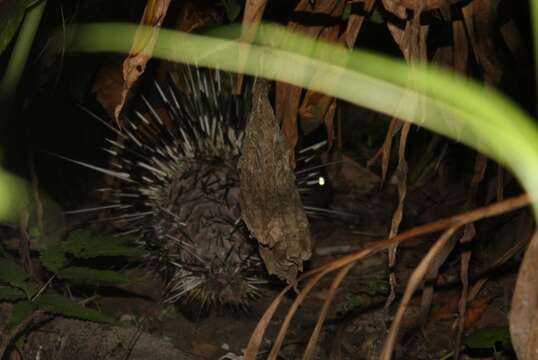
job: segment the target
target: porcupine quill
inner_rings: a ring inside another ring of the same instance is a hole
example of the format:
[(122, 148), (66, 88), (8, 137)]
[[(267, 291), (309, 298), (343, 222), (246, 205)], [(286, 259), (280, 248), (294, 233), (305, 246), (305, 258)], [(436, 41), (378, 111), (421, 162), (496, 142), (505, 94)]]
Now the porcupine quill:
[[(127, 117), (121, 130), (108, 125), (116, 135), (117, 139), (107, 139), (109, 146), (104, 150), (112, 156), (111, 168), (107, 169), (77, 161), (69, 160), (118, 179), (120, 185), (99, 190), (107, 195), (106, 203), (99, 207), (74, 211), (70, 213), (107, 209), (111, 215), (108, 220), (122, 229), (122, 234), (136, 235), (140, 245), (147, 249), (151, 262), (159, 265), (160, 270), (167, 275), (166, 302), (193, 302), (203, 307), (219, 304), (245, 305), (259, 294), (259, 285), (265, 283), (265, 270), (259, 255), (256, 241), (252, 239), (242, 220), (239, 198), (239, 172), (238, 163), (251, 104), (251, 87), (247, 85), (241, 96), (233, 95), (232, 76), (228, 73), (194, 67), (185, 72), (181, 89), (174, 80), (164, 86), (155, 82), (156, 98), (141, 97), (142, 110), (136, 109)], [(300, 150), (297, 162), (296, 183), (301, 194), (308, 194), (309, 187), (316, 186), (323, 180), (319, 166), (308, 170), (308, 164), (327, 142), (323, 141)], [(314, 207), (304, 207), (308, 216), (324, 214), (325, 209)]]

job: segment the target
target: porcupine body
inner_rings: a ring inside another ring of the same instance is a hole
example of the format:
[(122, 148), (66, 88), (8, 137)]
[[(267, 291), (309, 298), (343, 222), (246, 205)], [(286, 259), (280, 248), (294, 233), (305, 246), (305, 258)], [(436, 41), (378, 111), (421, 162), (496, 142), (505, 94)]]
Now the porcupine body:
[[(180, 81), (169, 81), (166, 85), (155, 84), (155, 96), (151, 98), (141, 97), (142, 108), (132, 110), (116, 140), (108, 140), (111, 146), (107, 150), (113, 157), (111, 172), (122, 180), (120, 186), (106, 190), (113, 221), (127, 234), (135, 234), (142, 245), (148, 249), (152, 259), (167, 276), (167, 302), (190, 301), (198, 305), (227, 304), (244, 305), (258, 294), (259, 285), (264, 282), (264, 267), (258, 254), (257, 244), (241, 221), (241, 210), (239, 204), (239, 172), (238, 165), (245, 125), (250, 113), (250, 86), (239, 96), (232, 95), (232, 74), (198, 68), (189, 68)], [(318, 183), (319, 172), (303, 170), (296, 182), (303, 191)], [(299, 152), (299, 163), (310, 161), (323, 143), (318, 143)]]

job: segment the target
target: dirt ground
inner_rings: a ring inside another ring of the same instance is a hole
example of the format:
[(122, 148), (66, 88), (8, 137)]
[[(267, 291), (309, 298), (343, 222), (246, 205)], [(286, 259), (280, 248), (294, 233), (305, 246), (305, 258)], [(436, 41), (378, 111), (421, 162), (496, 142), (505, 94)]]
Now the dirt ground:
[[(97, 303), (99, 309), (120, 319), (118, 326), (108, 326), (59, 317), (45, 322), (29, 333), (23, 355), (13, 351), (11, 359), (91, 359), (242, 359), (243, 352), (259, 319), (283, 286), (277, 279), (264, 289), (261, 298), (253, 302), (248, 310), (223, 308), (201, 313), (194, 307), (159, 304), (160, 279), (137, 269), (127, 271), (136, 281), (124, 287), (123, 291), (100, 298)], [(394, 313), (409, 277), (435, 238), (431, 236), (409, 240), (399, 247), (396, 271), (398, 282), (395, 301), (388, 307), (384, 306), (389, 292), (387, 257), (385, 252), (368, 257), (353, 268), (338, 291), (322, 331), (316, 351), (316, 359), (378, 359)], [(391, 184), (380, 190), (378, 176), (349, 159), (335, 178), (333, 173), (333, 209), (354, 215), (338, 219), (315, 220), (310, 224), (315, 244), (314, 254), (307, 267), (314, 268), (386, 237), (397, 197), (396, 187)], [(396, 348), (394, 359), (450, 359), (445, 356), (454, 350), (460, 288), (458, 281), (458, 257), (445, 262), (434, 292), (431, 312), (425, 317), (421, 315), (421, 291), (413, 298), (405, 315)], [(509, 270), (493, 274), (475, 298), (469, 302), (465, 323), (465, 334), (484, 328), (505, 326), (516, 272)], [(328, 276), (317, 285), (294, 316), (278, 357), (282, 359), (295, 359), (301, 357), (318, 318), (321, 306), (328, 293), (332, 276)], [(434, 181), (429, 188), (410, 192), (404, 226), (410, 226), (454, 213), (454, 205), (459, 202), (458, 196), (433, 198), (423, 194), (434, 193), (437, 185)], [(263, 358), (267, 356), (284, 318), (295, 297), (292, 291), (280, 305), (264, 335), (259, 356)], [(487, 351), (483, 354), (464, 353), (463, 358), (493, 358)], [(496, 237), (510, 237), (510, 228), (499, 226)], [(472, 260), (483, 270), (484, 257), (477, 256)], [(10, 306), (4, 305), (2, 313), (6, 314)], [(513, 218), (505, 223), (515, 223)]]

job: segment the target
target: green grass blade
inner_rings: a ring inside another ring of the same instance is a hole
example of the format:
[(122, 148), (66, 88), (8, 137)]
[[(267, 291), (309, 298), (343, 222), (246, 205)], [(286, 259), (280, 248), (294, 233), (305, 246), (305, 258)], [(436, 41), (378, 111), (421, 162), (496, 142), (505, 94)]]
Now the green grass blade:
[[(308, 37), (275, 25), (265, 25), (253, 46), (231, 41), (161, 29), (153, 55), (158, 58), (220, 68), (231, 71), (237, 71), (281, 81), (322, 92), (356, 104), (412, 122), (461, 142), (480, 151), (511, 169), (529, 192), (538, 193), (538, 130), (530, 117), (507, 98), (494, 90), (467, 79), (459, 78), (454, 74), (431, 66), (409, 66), (403, 61), (365, 51), (351, 51), (329, 44), (316, 41)], [(117, 24), (88, 24), (73, 29), (70, 51), (104, 52), (127, 52), (137, 25)], [(237, 59), (247, 57), (243, 67)]]

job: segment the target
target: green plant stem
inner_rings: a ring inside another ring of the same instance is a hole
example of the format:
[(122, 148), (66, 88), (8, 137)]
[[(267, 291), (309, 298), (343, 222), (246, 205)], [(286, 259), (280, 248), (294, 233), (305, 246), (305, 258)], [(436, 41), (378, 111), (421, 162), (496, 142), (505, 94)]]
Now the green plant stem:
[(2, 131), (13, 112), (13, 100), (28, 58), (28, 55), (30, 51), (45, 8), (47, 0), (42, 0), (33, 6), (28, 8), (13, 50), (6, 70), (0, 84), (0, 103), (3, 114), (0, 121), (0, 131)]

